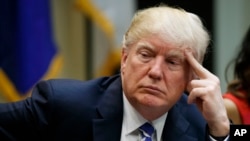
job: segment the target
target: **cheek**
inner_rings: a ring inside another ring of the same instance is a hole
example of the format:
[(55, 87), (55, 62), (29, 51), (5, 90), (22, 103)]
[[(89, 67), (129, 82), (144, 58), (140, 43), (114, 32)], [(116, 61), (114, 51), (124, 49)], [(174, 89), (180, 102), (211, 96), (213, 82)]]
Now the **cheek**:
[(124, 60), (121, 65), (121, 70), (123, 74), (123, 75), (127, 75), (130, 79), (133, 75), (133, 79), (135, 77), (137, 77), (142, 74), (143, 74), (142, 71), (143, 73), (146, 67), (146, 65), (141, 63), (136, 59), (138, 58), (132, 57), (132, 58), (128, 56), (128, 57), (125, 62)]
[[(172, 75), (172, 77), (167, 80), (169, 80), (167, 84), (167, 99), (168, 99), (170, 103), (175, 102), (179, 99), (184, 92), (186, 88), (186, 84), (187, 82), (184, 76), (178, 75), (176, 73), (176, 76)], [(176, 77), (177, 76), (179, 77)]]
[(188, 83), (188, 78), (186, 73), (182, 72), (183, 73), (179, 72), (178, 74), (176, 73), (167, 75), (167, 86), (168, 84), (167, 88), (169, 89), (170, 93), (172, 93), (176, 95), (176, 94), (178, 95), (179, 93), (183, 93), (185, 91), (187, 83)]
[(145, 65), (141, 65), (141, 64), (137, 62), (135, 58), (130, 58), (128, 57), (125, 63), (124, 61), (122, 65), (121, 64), (121, 69), (124, 82), (124, 88), (128, 91), (130, 91), (127, 93), (133, 93), (137, 90), (138, 86), (139, 85), (141, 80), (145, 77), (146, 71), (145, 72), (146, 68)]

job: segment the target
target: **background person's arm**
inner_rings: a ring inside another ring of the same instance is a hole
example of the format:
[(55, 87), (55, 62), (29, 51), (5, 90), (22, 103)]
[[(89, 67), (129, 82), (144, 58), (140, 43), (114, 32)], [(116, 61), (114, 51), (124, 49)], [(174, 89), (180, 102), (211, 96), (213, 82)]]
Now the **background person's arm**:
[(228, 99), (224, 98), (223, 100), (224, 102), (225, 108), (226, 106), (227, 114), (230, 120), (232, 120), (233, 124), (242, 124), (241, 118), (238, 110), (236, 104), (232, 101)]

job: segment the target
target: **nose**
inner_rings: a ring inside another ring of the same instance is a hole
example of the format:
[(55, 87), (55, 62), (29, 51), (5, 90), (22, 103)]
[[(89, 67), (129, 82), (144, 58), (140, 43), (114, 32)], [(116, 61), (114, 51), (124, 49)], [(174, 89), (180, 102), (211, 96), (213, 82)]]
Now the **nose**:
[(164, 61), (164, 59), (160, 58), (155, 58), (155, 61), (153, 61), (150, 67), (150, 69), (148, 73), (150, 78), (159, 80), (162, 79), (163, 75), (163, 71), (162, 69), (164, 68), (162, 68)]

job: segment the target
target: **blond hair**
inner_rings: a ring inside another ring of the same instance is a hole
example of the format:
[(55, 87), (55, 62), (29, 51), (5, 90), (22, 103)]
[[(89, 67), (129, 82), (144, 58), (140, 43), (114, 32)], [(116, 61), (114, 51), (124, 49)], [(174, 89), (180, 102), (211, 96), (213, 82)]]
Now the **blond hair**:
[(192, 49), (195, 53), (199, 62), (203, 61), (208, 45), (209, 45), (210, 37), (200, 18), (196, 15), (192, 13), (188, 12), (181, 8), (166, 6), (168, 5), (160, 5), (160, 6), (148, 8), (146, 9), (140, 10), (135, 14), (133, 18), (130, 26), (124, 36), (123, 43), (123, 47), (128, 47), (132, 44), (149, 35), (154, 35), (156, 34), (161, 36), (167, 42), (179, 47), (188, 47)]

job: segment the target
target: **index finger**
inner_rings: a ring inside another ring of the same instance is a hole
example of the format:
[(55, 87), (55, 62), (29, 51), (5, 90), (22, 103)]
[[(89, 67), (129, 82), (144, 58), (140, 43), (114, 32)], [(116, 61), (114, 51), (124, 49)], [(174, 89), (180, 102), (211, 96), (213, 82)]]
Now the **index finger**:
[(189, 49), (185, 49), (184, 51), (186, 58), (187, 62), (188, 62), (195, 73), (200, 79), (209, 77), (210, 76), (210, 72), (206, 69), (195, 59), (193, 54)]

